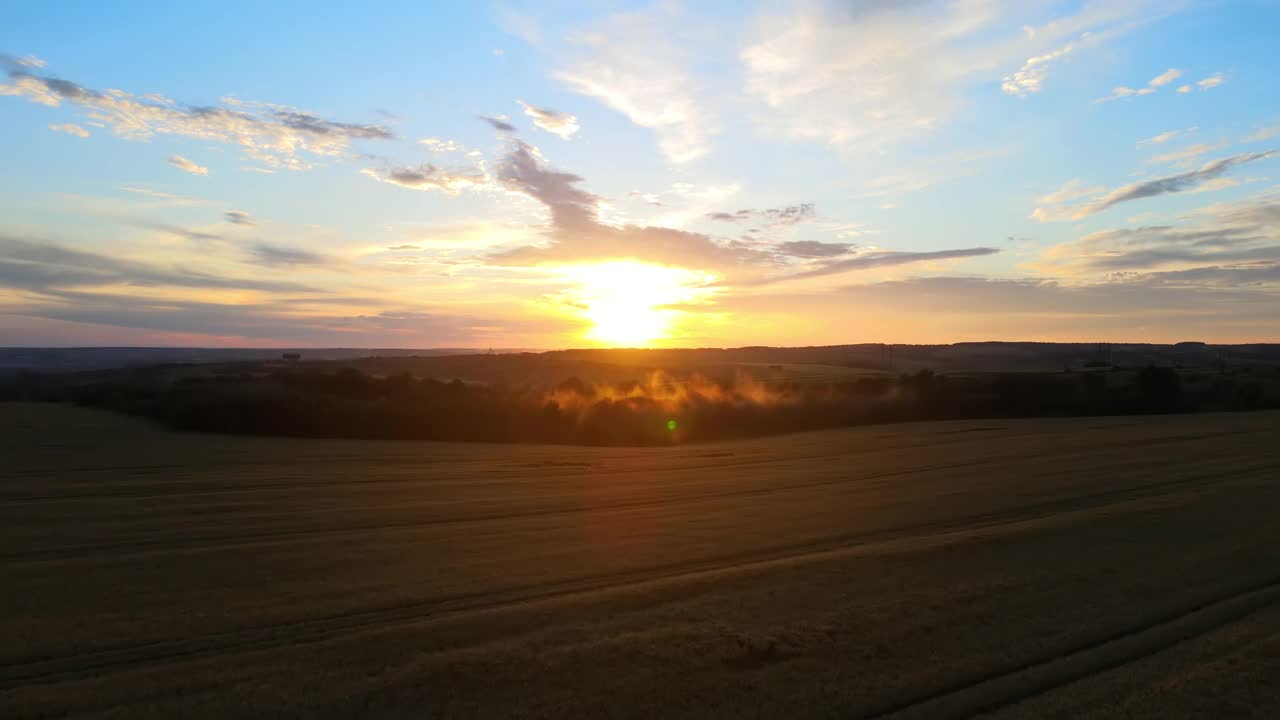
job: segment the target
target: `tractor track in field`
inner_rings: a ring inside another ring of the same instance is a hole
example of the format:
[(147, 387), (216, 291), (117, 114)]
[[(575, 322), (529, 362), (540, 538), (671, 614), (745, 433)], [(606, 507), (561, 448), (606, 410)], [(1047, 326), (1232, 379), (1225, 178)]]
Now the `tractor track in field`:
[[(751, 570), (901, 542), (938, 540), (951, 535), (1004, 529), (1010, 530), (1055, 516), (1106, 509), (1195, 490), (1221, 482), (1225, 478), (1280, 468), (1280, 463), (1271, 462), (1166, 481), (1032, 503), (1008, 509), (869, 532), (845, 534), (802, 543), (716, 557), (584, 577), (562, 581), (467, 594), (216, 633), (183, 640), (165, 640), (108, 648), (57, 657), (31, 658), (0, 665), (0, 691), (63, 682), (184, 662), (327, 641), (356, 634), (444, 620), (474, 613), (509, 609), (540, 601), (567, 600), (667, 581), (693, 581), (724, 573)], [(1026, 672), (1068, 655), (1059, 654), (990, 678), (984, 678), (877, 714), (903, 712), (1020, 672)], [(1279, 579), (1269, 582), (1263, 589), (1280, 585)], [(1136, 632), (1131, 630), (1116, 636), (1121, 639)]]
[(370, 532), (517, 520), (678, 505), (732, 498), (773, 494), (797, 490), (983, 465), (1003, 461), (1003, 458), (988, 458), (969, 462), (922, 467), (850, 478), (836, 478), (756, 488), (681, 495), (672, 497), (524, 511), (520, 512), (505, 512), (393, 522), (383, 522), (327, 528), (299, 528), (251, 534), (238, 534), (233, 540), (223, 536), (188, 537), (177, 543), (174, 539), (125, 541), (114, 543), (41, 549), (0, 554), (0, 562), (42, 561), (53, 559), (85, 559), (158, 550), (162, 552), (201, 551), (209, 549), (250, 546), (266, 542), (294, 539), (306, 540), (318, 536), (337, 536)]
[(852, 477), (845, 476), (761, 487), (682, 494), (667, 497), (510, 512), (481, 513), (462, 517), (442, 517), (324, 527), (291, 528), (252, 533), (238, 533), (232, 538), (223, 533), (162, 539), (142, 538), (95, 544), (46, 548), (0, 553), (0, 563), (7, 564), (87, 560), (143, 554), (197, 552), (293, 541), (304, 542), (314, 539), (338, 537), (382, 531), (410, 530), (488, 522), (499, 522), (680, 505), (732, 498), (764, 496), (800, 490), (880, 480), (889, 478), (998, 464), (1024, 457), (1024, 453), (1019, 452), (998, 456), (988, 456), (974, 460), (925, 466)]
[[(466, 481), (475, 477), (474, 469), (456, 474), (429, 477), (375, 478), (263, 482), (229, 487), (214, 481), (173, 481), (142, 485), (134, 483), (90, 484), (96, 492), (57, 492), (29, 493), (0, 491), (0, 504), (6, 507), (83, 500), (108, 501), (260, 493), (319, 487), (358, 487), (392, 485), (417, 485), (426, 482)], [(657, 471), (678, 472), (791, 463), (822, 459), (833, 460), (849, 455), (868, 453), (867, 447), (842, 451), (760, 458), (746, 457), (736, 460), (650, 468), (595, 468), (595, 463), (586, 461), (582, 464), (548, 466), (532, 461), (519, 467), (486, 468), (486, 472), (500, 471), (513, 480), (528, 477), (528, 470), (558, 467), (562, 476), (566, 469), (577, 470), (576, 474), (585, 475), (597, 471), (603, 474), (638, 474)], [(1205, 440), (1264, 432), (1256, 427), (1192, 435), (1164, 435), (1131, 441), (1081, 442), (1078, 449), (1111, 449)], [(47, 471), (17, 470), (14, 479), (29, 479), (89, 472), (135, 471), (188, 470), (190, 465), (169, 463), (143, 466), (91, 466)], [(904, 444), (880, 448), (886, 451), (899, 451), (964, 443), (966, 430), (939, 430), (935, 434), (949, 437), (947, 441)], [(260, 462), (220, 462), (217, 468), (264, 467)], [(694, 455), (691, 460), (717, 458), (721, 455)], [(1019, 458), (1023, 453), (995, 459)], [(705, 447), (708, 452), (716, 450), (713, 444)], [(104, 494), (103, 489), (116, 491)]]
[(911, 718), (967, 718), (997, 711), (1037, 697), (1084, 679), (1140, 661), (1187, 641), (1205, 636), (1280, 603), (1280, 576), (1273, 576), (1238, 587), (1227, 593), (1205, 598), (1162, 612), (1144, 622), (1041, 655), (1006, 669), (963, 680), (949, 687), (915, 698), (899, 702), (859, 716), (865, 720), (907, 720)]

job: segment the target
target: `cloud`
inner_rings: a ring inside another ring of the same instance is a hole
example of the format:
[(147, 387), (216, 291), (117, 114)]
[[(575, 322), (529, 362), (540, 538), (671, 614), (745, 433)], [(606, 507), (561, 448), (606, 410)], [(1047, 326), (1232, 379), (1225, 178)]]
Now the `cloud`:
[(237, 210), (232, 210), (224, 212), (224, 218), (228, 223), (245, 226), (252, 226), (256, 225), (256, 221), (246, 212)]
[(332, 347), (336, 346), (399, 347), (493, 345), (492, 334), (503, 330), (501, 316), (479, 317), (420, 307), (396, 307), (362, 312), (347, 310), (348, 303), (337, 297), (331, 301), (313, 297), (297, 303), (287, 299), (274, 301), (222, 303), (166, 298), (132, 297), (101, 293), (64, 291), (50, 294), (43, 302), (5, 310), (26, 316), (78, 324), (76, 336), (83, 336), (96, 325), (147, 331), (143, 338), (167, 337), (179, 332), (183, 344), (206, 344), (201, 338), (214, 338), (222, 344), (237, 346), (256, 344)]
[(1172, 164), (1183, 163), (1208, 153), (1216, 151), (1227, 147), (1227, 143), (1218, 143), (1214, 144), (1198, 143), (1181, 149), (1153, 157), (1150, 162), (1157, 164)]
[(1148, 144), (1162, 144), (1185, 133), (1191, 133), (1198, 129), (1197, 125), (1185, 130), (1174, 130), (1166, 131), (1151, 137), (1139, 140), (1136, 144), (1140, 146)]
[(1183, 75), (1183, 71), (1175, 68), (1170, 69), (1150, 80), (1148, 85), (1152, 87), (1161, 87), (1167, 85)]
[(663, 227), (605, 224), (599, 217), (601, 198), (577, 186), (583, 179), (571, 173), (556, 171), (547, 167), (534, 147), (515, 139), (508, 152), (495, 169), (495, 181), (507, 190), (535, 199), (548, 210), (550, 217), (546, 245), (524, 245), (489, 255), (486, 262), (497, 265), (528, 265), (559, 264), (608, 259), (629, 259), (696, 269), (712, 268), (724, 271), (745, 265), (769, 264), (773, 258), (766, 253), (718, 244), (706, 235)]
[(450, 195), (456, 195), (462, 190), (486, 183), (485, 173), (479, 169), (468, 169), (450, 170), (428, 163), (424, 163), (416, 167), (400, 167), (377, 169), (363, 169), (362, 173), (379, 181), (415, 190), (438, 190)]
[(207, 167), (198, 164), (180, 155), (173, 155), (168, 159), (168, 163), (186, 172), (194, 175), (207, 176), (209, 172)]
[(42, 59), (33, 55), (29, 55), (21, 57), (16, 57), (0, 53), (0, 67), (2, 67), (7, 71), (11, 71), (19, 69), (37, 69), (45, 67), (47, 63)]
[(727, 222), (752, 221), (760, 222), (769, 227), (780, 227), (798, 224), (811, 220), (816, 217), (815, 207), (813, 203), (803, 203), (795, 205), (776, 208), (760, 209), (741, 209), (734, 212), (713, 212), (706, 215), (708, 220)]
[(660, 200), (658, 196), (652, 193), (647, 193), (637, 190), (633, 190), (628, 193), (629, 197), (641, 198), (648, 206), (661, 207), (665, 204)]
[(814, 203), (803, 203), (802, 204), (758, 211), (758, 213), (768, 219), (771, 225), (792, 225), (812, 219), (816, 215)]
[(417, 251), (422, 249), (420, 246), (408, 244), (402, 244), (400, 245), (387, 247), (386, 249), (392, 251)]
[[(1231, 169), (1244, 164), (1266, 159), (1276, 155), (1276, 151), (1239, 154), (1206, 163), (1197, 169), (1181, 173), (1134, 183), (1116, 188), (1089, 202), (1072, 205), (1066, 204), (1049, 204), (1036, 208), (1032, 215), (1034, 219), (1044, 222), (1082, 219), (1122, 203), (1166, 194), (1184, 192), (1196, 189), (1212, 180), (1218, 179)], [(1055, 196), (1046, 196), (1041, 202), (1053, 202)]]
[(817, 258), (828, 258), (847, 254), (856, 249), (857, 245), (846, 243), (827, 243), (816, 241), (807, 240), (785, 242), (775, 246), (776, 252), (789, 257), (810, 259)]
[(679, 37), (678, 18), (664, 15), (618, 14), (597, 25), (571, 34), (569, 41), (578, 51), (579, 56), (555, 76), (573, 91), (599, 100), (637, 125), (654, 131), (659, 149), (669, 163), (686, 163), (705, 156), (711, 151), (711, 138), (719, 132), (718, 120), (702, 99), (707, 95), (689, 71), (682, 43), (675, 41)]
[[(1117, 100), (1123, 98), (1147, 95), (1155, 93), (1158, 89), (1174, 81), (1184, 73), (1180, 69), (1170, 68), (1163, 73), (1151, 79), (1146, 86), (1138, 89), (1125, 86), (1120, 86), (1113, 88), (1111, 95), (1095, 100), (1096, 104)], [(1183, 92), (1181, 87), (1178, 92)]]
[(425, 138), (418, 141), (421, 145), (426, 146), (431, 153), (441, 153), (454, 152), (462, 149), (457, 143), (451, 140), (443, 140), (436, 138)]
[[(1003, 78), (1001, 89), (1007, 94), (1023, 97), (1041, 91), (1052, 62), (1064, 58), (1074, 51), (1076, 47), (1076, 43), (1070, 43), (1047, 53), (1032, 57), (1025, 61), (1021, 69)], [(1087, 32), (1081, 39), (1086, 41), (1090, 36)]]
[(1086, 187), (1081, 179), (1073, 179), (1066, 182), (1057, 190), (1040, 197), (1039, 202), (1043, 204), (1058, 204), (1085, 197), (1094, 196), (1105, 192), (1107, 188), (1099, 186)]
[(1225, 81), (1225, 77), (1220, 73), (1216, 73), (1197, 82), (1196, 85), (1202, 90), (1208, 90), (1222, 85)]
[(1216, 73), (1198, 81), (1194, 84), (1185, 84), (1176, 89), (1179, 94), (1189, 94), (1197, 90), (1204, 91), (1212, 89), (1221, 85), (1225, 82), (1225, 76), (1221, 73)]
[(1182, 270), (1160, 271), (1112, 275), (1112, 279), (1121, 280), (1129, 284), (1159, 287), (1195, 287), (1218, 288), (1271, 286), (1280, 287), (1280, 262), (1248, 262), (1232, 266), (1221, 266), (1213, 265)]
[(81, 126), (71, 123), (64, 124), (51, 124), (47, 126), (52, 131), (64, 133), (82, 138), (90, 137), (90, 133)]
[(948, 250), (921, 252), (870, 250), (858, 254), (853, 257), (828, 261), (814, 268), (784, 275), (777, 275), (736, 284), (745, 286), (764, 285), (787, 281), (801, 280), (856, 271), (921, 263), (944, 261), (991, 255), (1000, 252), (998, 249), (986, 247), (975, 247)]
[(57, 245), (0, 235), (0, 286), (47, 292), (68, 288), (119, 285), (190, 288), (218, 288), (285, 292), (312, 291), (306, 285), (278, 280), (260, 280), (218, 276), (177, 266), (167, 267), (66, 248)]
[[(1047, 272), (1075, 275), (1092, 273), (1147, 272), (1172, 266), (1181, 274), (1162, 274), (1155, 279), (1168, 283), (1175, 279), (1207, 281), (1213, 277), (1252, 277), (1255, 282), (1260, 272), (1280, 263), (1280, 197), (1273, 192), (1234, 202), (1217, 204), (1186, 214), (1181, 224), (1139, 226), (1094, 232), (1046, 250), (1038, 267)], [(1181, 273), (1198, 268), (1202, 271)], [(1248, 272), (1236, 273), (1237, 268)]]
[(33, 102), (53, 107), (67, 103), (79, 107), (90, 121), (101, 124), (116, 136), (132, 140), (146, 140), (161, 134), (236, 144), (249, 156), (274, 168), (304, 169), (312, 165), (301, 157), (301, 153), (327, 157), (348, 155), (352, 140), (388, 140), (395, 135), (385, 126), (329, 121), (308, 112), (286, 106), (242, 101), (232, 98), (223, 98), (220, 105), (188, 106), (156, 94), (139, 96), (120, 90), (95, 90), (64, 79), (32, 72), (33, 66), (9, 62), (8, 84), (0, 84), (0, 95), (24, 97)]
[(524, 109), (524, 114), (532, 119), (533, 124), (537, 127), (567, 140), (580, 129), (577, 118), (571, 114), (531, 105), (522, 101), (517, 101)]
[[(1088, 3), (1080, 10), (1031, 28), (1017, 16), (1022, 6), (983, 1), (915, 0), (909, 2), (797, 3), (792, 11), (759, 17), (754, 37), (739, 54), (746, 69), (747, 94), (763, 102), (768, 112), (757, 115), (757, 126), (766, 133), (791, 139), (820, 141), (836, 147), (875, 149), (941, 128), (966, 105), (966, 90), (983, 83), (998, 82), (1006, 93), (1027, 94), (1041, 89), (1049, 63), (1121, 33), (1139, 21), (1160, 14), (1145, 2)], [(1007, 67), (1022, 67), (1010, 75)]]
[(144, 195), (150, 197), (165, 199), (180, 199), (191, 200), (185, 197), (169, 193), (148, 188), (132, 186), (121, 186), (119, 189), (127, 192)]
[(1264, 127), (1257, 130), (1241, 140), (1242, 143), (1249, 143), (1262, 142), (1278, 136), (1280, 136), (1280, 125), (1273, 125), (1275, 126)]
[(131, 224), (141, 228), (196, 241), (217, 240), (222, 237), (217, 234), (194, 230), (171, 224), (140, 221), (131, 221)]
[(1095, 100), (1096, 103), (1102, 103), (1112, 101), (1123, 98), (1147, 95), (1157, 92), (1155, 87), (1145, 87), (1137, 89), (1125, 86), (1118, 86), (1112, 89), (1111, 95)]
[(481, 116), (481, 119), (500, 132), (507, 133), (514, 133), (518, 130), (515, 126), (511, 124), (505, 116), (493, 117), (485, 116)]
[[(128, 201), (122, 206), (125, 212), (157, 208), (167, 208), (192, 207), (210, 204), (208, 200), (190, 197), (144, 187), (124, 185), (117, 188), (122, 191), (153, 199), (149, 201), (136, 202)], [(92, 211), (96, 211), (97, 206), (94, 200), (90, 200), (90, 205), (86, 206)]]
[(262, 265), (275, 266), (322, 265), (332, 262), (327, 256), (304, 250), (263, 243), (259, 243), (250, 248), (251, 257)]
[(761, 291), (719, 297), (717, 311), (757, 318), (760, 326), (774, 320), (758, 341), (779, 344), (779, 336), (788, 344), (830, 342), (829, 335), (815, 334), (791, 318), (823, 318), (822, 327), (856, 328), (860, 336), (891, 342), (922, 343), (993, 340), (1091, 343), (1103, 338), (1121, 342), (1142, 338), (1150, 343), (1201, 340), (1212, 342), (1264, 342), (1274, 337), (1274, 306), (1280, 299), (1272, 288), (1165, 285), (1148, 279), (1122, 278), (1083, 282), (1046, 278), (995, 279), (991, 278), (932, 276), (853, 284), (822, 292)]

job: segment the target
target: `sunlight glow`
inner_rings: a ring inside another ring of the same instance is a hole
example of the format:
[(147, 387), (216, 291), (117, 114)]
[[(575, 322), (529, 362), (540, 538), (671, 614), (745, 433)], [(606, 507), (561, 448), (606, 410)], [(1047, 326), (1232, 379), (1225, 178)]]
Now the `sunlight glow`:
[(568, 266), (564, 269), (567, 277), (576, 286), (569, 292), (570, 302), (591, 325), (585, 337), (596, 343), (609, 346), (643, 347), (671, 336), (676, 322), (682, 313), (671, 305), (704, 302), (714, 292), (708, 286), (717, 277), (713, 274), (685, 269), (659, 266), (630, 261), (620, 261), (597, 264)]

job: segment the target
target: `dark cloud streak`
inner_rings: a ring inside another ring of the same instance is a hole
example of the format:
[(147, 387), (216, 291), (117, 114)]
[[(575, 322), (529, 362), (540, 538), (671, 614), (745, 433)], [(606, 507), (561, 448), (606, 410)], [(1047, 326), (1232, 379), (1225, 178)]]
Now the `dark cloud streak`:
[(178, 267), (165, 267), (16, 238), (0, 236), (0, 262), (5, 263), (0, 275), (0, 284), (48, 293), (69, 287), (116, 284), (148, 286), (258, 290), (272, 292), (316, 292), (313, 288), (297, 283), (285, 281), (224, 277)]

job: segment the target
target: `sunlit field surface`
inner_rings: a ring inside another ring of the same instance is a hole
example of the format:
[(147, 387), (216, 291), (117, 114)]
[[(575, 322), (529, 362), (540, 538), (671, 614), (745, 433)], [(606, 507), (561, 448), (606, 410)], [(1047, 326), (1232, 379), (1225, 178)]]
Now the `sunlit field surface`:
[(904, 424), (686, 447), (635, 449), (289, 440), (172, 434), (117, 416), (50, 405), (1, 404), (0, 563), (0, 701), (5, 717), (481, 716), (688, 717), (717, 713), (829, 717), (963, 717), (982, 709), (1013, 717), (1200, 717), (1247, 708), (1254, 714), (1280, 711), (1280, 527), (1273, 520), (1280, 492), (1278, 413)]

